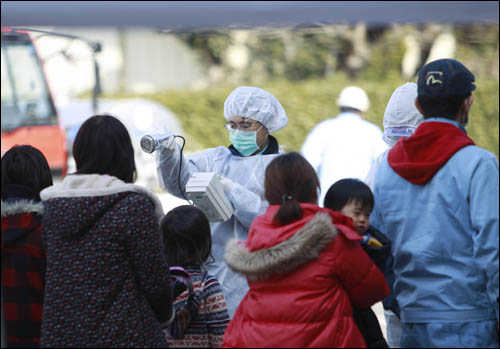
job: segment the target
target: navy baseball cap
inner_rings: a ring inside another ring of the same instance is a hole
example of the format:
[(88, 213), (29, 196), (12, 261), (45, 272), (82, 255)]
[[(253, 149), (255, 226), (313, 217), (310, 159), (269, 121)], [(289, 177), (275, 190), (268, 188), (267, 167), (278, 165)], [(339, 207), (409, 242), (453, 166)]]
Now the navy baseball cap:
[(457, 96), (463, 96), (467, 95), (477, 87), (472, 83), (476, 80), (474, 75), (461, 63), (453, 59), (440, 59), (429, 63), (422, 67), (418, 75), (418, 96), (440, 97)]

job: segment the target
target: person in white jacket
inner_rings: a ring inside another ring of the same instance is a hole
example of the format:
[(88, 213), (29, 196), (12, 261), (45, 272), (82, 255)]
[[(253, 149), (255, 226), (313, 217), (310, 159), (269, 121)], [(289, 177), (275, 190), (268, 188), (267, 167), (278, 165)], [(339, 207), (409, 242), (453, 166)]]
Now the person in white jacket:
[(215, 172), (221, 180), (226, 195), (234, 209), (233, 215), (225, 222), (211, 222), (212, 252), (215, 262), (207, 265), (207, 271), (218, 279), (221, 285), (226, 299), (228, 312), (231, 317), (248, 289), (246, 278), (231, 271), (224, 260), (225, 244), (232, 238), (246, 240), (249, 228), (254, 218), (265, 212), (268, 204), (263, 195), (265, 168), (280, 152), (277, 140), (269, 134), (284, 128), (288, 122), (286, 112), (277, 99), (265, 90), (255, 87), (239, 86), (227, 98), (224, 105), (224, 115), (227, 121), (225, 126), (229, 134), (229, 140), (232, 144), (228, 147), (222, 146), (205, 150), (184, 159), (173, 136), (164, 141), (157, 153), (157, 171), (161, 187), (176, 196), (182, 197), (179, 186), (179, 166), (181, 167), (180, 184), (183, 192), (190, 177), (197, 172)]
[[(384, 114), (383, 126), (384, 126), (383, 140), (391, 147), (402, 137), (406, 138), (412, 135), (417, 127), (423, 120), (423, 116), (416, 107), (414, 102), (417, 95), (417, 84), (412, 82), (407, 82), (396, 89), (393, 93), (386, 107)], [(373, 190), (375, 176), (383, 157), (390, 148), (377, 157), (364, 181), (369, 187)]]
[[(390, 147), (394, 146), (401, 137), (407, 138), (413, 134), (416, 128), (423, 120), (423, 115), (419, 112), (414, 103), (417, 96), (417, 84), (411, 82), (407, 82), (396, 89), (393, 93), (385, 109), (383, 122), (384, 128), (383, 139)], [(396, 348), (400, 347), (401, 335), (401, 323), (399, 317), (399, 308), (395, 302), (392, 290), (392, 284), (393, 275), (385, 275), (391, 287), (391, 295), (383, 301), (386, 324), (387, 342), (390, 348)], [(378, 157), (371, 167), (369, 172), (364, 181), (370, 188), (373, 191), (375, 183), (375, 177), (385, 155), (391, 149), (389, 148)]]
[(366, 176), (372, 164), (381, 153), (388, 148), (382, 138), (382, 132), (378, 126), (364, 119), (364, 114), (369, 108), (370, 103), (367, 95), (360, 87), (350, 86), (342, 90), (336, 103), (342, 111), (337, 117), (320, 122), (308, 135), (301, 149), (301, 153), (311, 164), (316, 171), (320, 180), (321, 192), (319, 204), (323, 204), (325, 194), (329, 187), (338, 180), (345, 178), (356, 178), (363, 180)]

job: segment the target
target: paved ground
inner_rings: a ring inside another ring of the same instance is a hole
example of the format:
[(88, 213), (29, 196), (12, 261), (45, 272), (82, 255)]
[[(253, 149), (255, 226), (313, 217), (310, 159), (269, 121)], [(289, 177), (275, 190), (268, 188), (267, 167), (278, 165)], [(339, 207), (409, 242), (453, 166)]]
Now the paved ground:
[(380, 302), (376, 304), (372, 307), (372, 308), (375, 313), (377, 317), (384, 336), (387, 340), (386, 327), (386, 323), (384, 315), (383, 307), (381, 302)]

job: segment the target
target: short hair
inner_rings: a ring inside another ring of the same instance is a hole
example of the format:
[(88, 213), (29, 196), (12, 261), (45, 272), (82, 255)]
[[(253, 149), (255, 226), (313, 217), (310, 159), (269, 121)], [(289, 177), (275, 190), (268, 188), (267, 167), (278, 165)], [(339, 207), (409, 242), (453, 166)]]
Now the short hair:
[(73, 146), (73, 154), (76, 164), (77, 174), (105, 174), (117, 177), (123, 181), (129, 183), (133, 183), (136, 178), (136, 169), (134, 157), (134, 150), (129, 133), (123, 124), (116, 118), (107, 114), (93, 116), (86, 120), (80, 128), (76, 136)]
[(351, 107), (341, 106), (340, 109), (341, 112), (344, 113), (349, 113), (347, 112), (356, 113), (361, 113), (363, 112), (359, 109)]
[(4, 201), (7, 197), (6, 185), (20, 185), (28, 187), (32, 189), (36, 195), (35, 200), (40, 201), (39, 192), (53, 184), (52, 175), (46, 158), (39, 150), (29, 145), (16, 145), (7, 151), (1, 158), (1, 197)]
[(295, 152), (290, 152), (276, 157), (268, 165), (265, 172), (265, 199), (272, 205), (281, 205), (273, 220), (273, 224), (278, 225), (285, 225), (301, 218), (302, 216), (302, 209), (298, 203), (317, 203), (318, 191), (320, 184), (316, 172), (307, 160), (301, 155)]
[(187, 205), (183, 205), (175, 208), (168, 212), (160, 221), (160, 230), (163, 236), (164, 250), (168, 264), (172, 266), (193, 267), (201, 268), (211, 254), (211, 232), (209, 222), (205, 214), (199, 209), (193, 206)]
[(369, 186), (360, 180), (352, 178), (348, 178), (346, 179), (342, 179), (334, 183), (329, 189), (324, 200), (324, 207), (336, 211), (341, 211), (342, 208), (352, 200), (359, 201), (363, 208), (367, 208), (371, 211), (374, 205), (374, 197)]
[(471, 93), (466, 94), (468, 95), (451, 95), (446, 97), (438, 96), (439, 97), (431, 96), (418, 96), (418, 101), (422, 110), (422, 113), (425, 119), (433, 117), (441, 117), (449, 119), (454, 120), (459, 109), (465, 99), (469, 97)]

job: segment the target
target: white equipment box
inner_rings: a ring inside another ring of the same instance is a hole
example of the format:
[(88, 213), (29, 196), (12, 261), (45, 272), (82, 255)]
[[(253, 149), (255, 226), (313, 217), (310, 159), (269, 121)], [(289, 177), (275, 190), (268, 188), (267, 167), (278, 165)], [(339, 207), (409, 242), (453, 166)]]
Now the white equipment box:
[(193, 201), (194, 205), (204, 212), (210, 222), (220, 222), (228, 220), (233, 215), (233, 209), (231, 204), (224, 194), (223, 186), (220, 182), (216, 173), (212, 172), (199, 172), (193, 174), (186, 184), (186, 193), (188, 198)]

